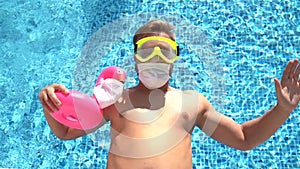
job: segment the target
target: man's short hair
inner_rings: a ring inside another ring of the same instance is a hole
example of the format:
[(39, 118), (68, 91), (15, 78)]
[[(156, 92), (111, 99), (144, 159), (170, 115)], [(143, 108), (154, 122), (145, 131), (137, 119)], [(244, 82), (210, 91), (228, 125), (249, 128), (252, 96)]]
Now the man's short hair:
[(174, 28), (174, 26), (173, 26), (166, 21), (162, 20), (152, 20), (138, 29), (135, 34), (133, 39), (133, 43), (136, 44), (137, 41), (143, 38), (151, 36), (157, 36), (161, 33), (166, 33), (174, 42), (175, 40), (175, 33), (173, 32)]

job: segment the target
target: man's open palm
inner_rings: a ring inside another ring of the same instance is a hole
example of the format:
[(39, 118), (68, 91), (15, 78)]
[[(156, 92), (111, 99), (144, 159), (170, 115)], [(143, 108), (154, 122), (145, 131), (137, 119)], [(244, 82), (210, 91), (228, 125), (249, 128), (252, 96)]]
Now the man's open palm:
[(279, 105), (282, 106), (287, 109), (291, 109), (292, 110), (296, 108), (300, 100), (300, 82), (299, 78), (300, 70), (300, 66), (298, 60), (291, 60), (287, 65), (283, 73), (281, 80), (281, 82), (277, 79), (275, 79), (276, 91), (278, 102)]

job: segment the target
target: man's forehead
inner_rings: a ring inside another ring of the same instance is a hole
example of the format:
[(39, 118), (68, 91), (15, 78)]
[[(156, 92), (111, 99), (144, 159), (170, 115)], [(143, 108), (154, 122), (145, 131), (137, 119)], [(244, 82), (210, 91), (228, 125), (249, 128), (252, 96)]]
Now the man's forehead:
[(162, 32), (157, 35), (163, 37), (170, 39), (171, 39), (169, 35), (163, 32)]

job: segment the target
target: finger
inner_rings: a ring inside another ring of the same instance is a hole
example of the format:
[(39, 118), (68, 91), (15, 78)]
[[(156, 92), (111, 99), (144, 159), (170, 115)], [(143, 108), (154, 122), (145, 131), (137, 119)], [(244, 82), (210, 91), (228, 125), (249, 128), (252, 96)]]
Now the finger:
[(42, 91), (39, 96), (41, 104), (42, 104), (44, 109), (46, 109), (46, 111), (51, 112), (55, 111), (54, 110), (56, 111), (56, 107), (52, 104), (47, 95), (46, 91)]
[(292, 62), (292, 66), (289, 73), (289, 78), (294, 78), (294, 76), (295, 70), (298, 64), (298, 60), (293, 60)]
[(61, 84), (53, 84), (53, 89), (54, 87), (55, 91), (60, 91), (64, 93), (65, 94), (69, 94), (69, 90), (63, 85)]
[(47, 107), (48, 107), (51, 112), (55, 112), (59, 110), (57, 107), (56, 105), (55, 107), (55, 105), (49, 98), (46, 102)]
[(291, 69), (293, 65), (293, 61), (289, 61), (283, 73), (282, 78), (283, 79), (288, 79), (291, 71)]
[(55, 93), (55, 89), (51, 87), (49, 88), (47, 88), (47, 94), (48, 98), (49, 98), (47, 103), (54, 106), (55, 109), (57, 109), (61, 106), (61, 102), (60, 101), (57, 97)]
[(278, 98), (281, 98), (279, 97), (281, 94), (281, 89), (282, 87), (279, 80), (276, 78), (274, 80), (276, 92)]
[(295, 70), (294, 77), (295, 80), (298, 81), (300, 72), (300, 66), (298, 63), (297, 66)]

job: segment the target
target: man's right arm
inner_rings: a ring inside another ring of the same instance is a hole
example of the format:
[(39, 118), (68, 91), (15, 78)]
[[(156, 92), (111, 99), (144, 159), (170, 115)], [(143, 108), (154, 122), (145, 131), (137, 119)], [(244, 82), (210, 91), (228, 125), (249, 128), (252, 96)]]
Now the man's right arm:
[(48, 123), (48, 124), (55, 135), (60, 139), (65, 140), (69, 140), (77, 138), (83, 136), (96, 130), (101, 126), (104, 124), (102, 123), (100, 124), (96, 127), (92, 129), (88, 130), (81, 130), (68, 127), (60, 123), (54, 119), (51, 115), (51, 114), (61, 106), (61, 104), (60, 100), (56, 97), (55, 92), (56, 91), (60, 91), (66, 94), (70, 93), (69, 92), (68, 89), (64, 86), (60, 84), (53, 84), (44, 88), (43, 88), (39, 94), (39, 99), (42, 105), (44, 110), (44, 114)]
[(69, 140), (77, 138), (85, 135), (88, 134), (87, 131), (75, 129), (68, 127), (56, 121), (56, 120), (49, 114), (54, 113), (44, 108), (44, 114), (45, 116), (49, 126), (55, 135), (60, 139), (65, 140)]

